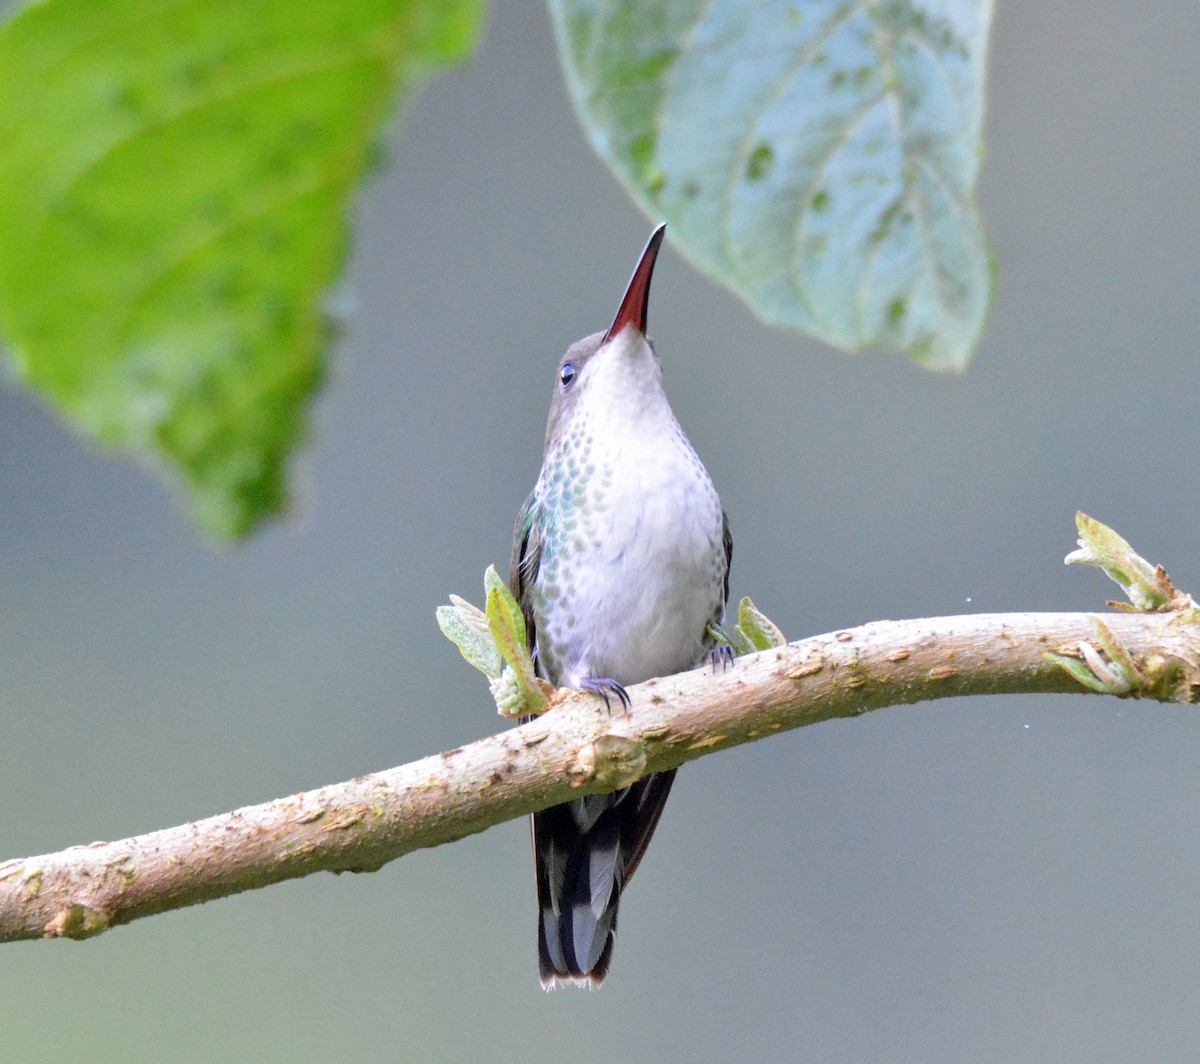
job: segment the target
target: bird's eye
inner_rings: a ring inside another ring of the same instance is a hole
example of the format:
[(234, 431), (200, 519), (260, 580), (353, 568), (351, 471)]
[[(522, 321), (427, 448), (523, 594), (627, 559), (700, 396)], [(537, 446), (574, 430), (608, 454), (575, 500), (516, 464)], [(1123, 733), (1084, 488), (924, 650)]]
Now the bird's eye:
[(575, 365), (570, 362), (565, 362), (560, 368), (560, 381), (563, 388), (566, 389), (570, 387), (575, 379), (577, 373)]

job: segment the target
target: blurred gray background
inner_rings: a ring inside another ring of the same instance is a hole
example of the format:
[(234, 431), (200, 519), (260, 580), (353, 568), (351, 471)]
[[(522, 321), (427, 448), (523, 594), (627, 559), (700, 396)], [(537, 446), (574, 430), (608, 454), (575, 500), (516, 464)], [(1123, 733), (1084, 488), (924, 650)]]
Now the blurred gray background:
[[(1026, 698), (943, 701), (817, 726), (702, 760), (683, 771), (653, 847), (625, 901), (611, 980), (599, 993), (538, 990), (529, 832), (521, 821), (361, 876), (320, 876), (138, 923), (86, 943), (25, 943), (0, 947), (0, 1057), (6, 1061), (455, 1061), (1156, 1062), (1200, 1059), (1200, 719), (1193, 710), (1099, 698)], [(485, 565), (507, 563), (514, 514), (536, 475), (555, 361), (570, 340), (606, 325), (649, 228), (589, 151), (571, 113), (541, 5), (494, 3), (477, 59), (431, 84), (393, 129), (391, 158), (361, 196), (343, 302), (352, 304), (298, 473), (296, 513), (238, 550), (211, 548), (135, 461), (94, 453), (13, 385), (0, 392), (0, 859), (137, 833), (383, 768), (483, 736), (501, 728), (482, 682), (437, 630), (432, 612), (452, 591), (478, 599)], [(735, 529), (734, 597), (748, 594), (794, 638), (875, 619), (1001, 610), (1096, 610), (1117, 590), (1097, 571), (1063, 567), (1078, 508), (1109, 522), (1188, 590), (1200, 593), (1197, 391), (1200, 100), (1195, 77), (1200, 5), (1002, 3), (993, 36), (982, 203), (998, 261), (998, 290), (983, 346), (963, 377), (932, 376), (894, 356), (847, 356), (764, 328), (667, 248), (656, 272), (651, 318), (675, 410), (721, 490)]]

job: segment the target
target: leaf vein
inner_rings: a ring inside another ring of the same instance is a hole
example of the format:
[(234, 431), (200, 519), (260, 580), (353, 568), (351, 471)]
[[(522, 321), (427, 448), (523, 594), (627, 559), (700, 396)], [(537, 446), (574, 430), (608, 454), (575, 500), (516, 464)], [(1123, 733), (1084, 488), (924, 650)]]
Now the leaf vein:
[[(731, 219), (735, 189), (741, 184), (737, 176), (745, 172), (754, 146), (757, 142), (762, 124), (772, 107), (784, 98), (794, 80), (811, 61), (816, 50), (825, 44), (832, 36), (855, 12), (860, 5), (859, 0), (852, 0), (834, 11), (821, 29), (801, 50), (780, 78), (778, 85), (749, 124), (747, 132), (735, 150), (724, 192), (719, 224), (726, 259), (736, 265), (733, 255)], [(812, 311), (802, 290), (797, 290), (801, 300), (812, 317)]]
[(60, 194), (66, 199), (114, 154), (145, 137), (151, 137), (175, 124), (210, 108), (223, 107), (238, 99), (261, 91), (269, 87), (274, 88), (318, 74), (377, 62), (387, 56), (383, 53), (369, 50), (363, 53), (341, 56), (334, 60), (311, 64), (303, 68), (255, 80), (228, 92), (207, 95), (155, 121), (142, 124), (126, 135), (106, 145), (104, 149), (67, 177)]

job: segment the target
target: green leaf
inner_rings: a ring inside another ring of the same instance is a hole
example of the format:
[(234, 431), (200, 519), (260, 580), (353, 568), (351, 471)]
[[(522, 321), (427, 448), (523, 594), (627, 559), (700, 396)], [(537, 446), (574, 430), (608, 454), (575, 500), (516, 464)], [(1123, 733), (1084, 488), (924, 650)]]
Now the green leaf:
[(758, 649), (743, 631), (740, 626), (734, 625), (728, 632), (728, 641), (737, 656), (755, 653)]
[(645, 211), (669, 222), (671, 240), (692, 263), (737, 293), (766, 322), (803, 330), (846, 349), (902, 349), (932, 369), (964, 367), (979, 337), (991, 295), (992, 263), (973, 195), (980, 160), (985, 56), (992, 0), (884, 0), (849, 2), (777, 0), (549, 0), (573, 100), (594, 147)]
[(188, 492), (201, 524), (222, 536), (241, 534), (286, 505), (285, 462), (303, 434), (304, 408), (322, 376), (322, 355), (331, 334), (321, 303), (344, 258), (350, 201), (371, 156), (375, 131), (397, 94), (435, 66), (464, 58), (474, 41), (480, 17), (480, 0), (358, 0), (346, 4), (317, 0), (48, 0), (26, 7), (0, 29), (0, 324), (17, 374), (84, 430), (105, 443), (136, 449), (154, 457)]
[(1111, 528), (1081, 512), (1077, 512), (1076, 520), (1079, 548), (1066, 556), (1064, 564), (1085, 564), (1099, 567), (1124, 590), (1136, 610), (1146, 612), (1173, 609), (1176, 592), (1165, 572), (1138, 555), (1128, 542)]
[[(489, 565), (484, 575), (484, 588), (488, 601), (491, 602), (493, 593), (497, 594), (497, 608), (503, 608), (505, 624), (513, 629), (516, 645), (528, 656), (528, 642), (523, 614), (517, 601), (499, 574), (494, 565)], [(489, 606), (488, 616), (490, 620), (493, 612)]]
[(754, 606), (749, 597), (745, 597), (740, 601), (738, 630), (751, 645), (756, 652), (786, 645), (786, 639), (778, 627)]
[(457, 596), (450, 595), (452, 605), (438, 607), (436, 614), (439, 626), (445, 636), (457, 645), (464, 658), (472, 665), (493, 679), (498, 679), (503, 671), (504, 661), (498, 649), (486, 616), (481, 610)]
[(485, 575), (485, 587), (487, 591), (486, 612), (492, 636), (500, 653), (513, 672), (526, 713), (536, 713), (544, 709), (548, 701), (537, 676), (527, 644), (525, 626), (518, 602), (491, 566)]
[(549, 704), (548, 693), (553, 689), (538, 677), (528, 646), (526, 628), (519, 604), (493, 566), (489, 566), (484, 577), (487, 609), (485, 613), (456, 595), (450, 595), (451, 605), (437, 608), (437, 619), (443, 633), (458, 646), (466, 660), (489, 677), (491, 693), (501, 714), (510, 717), (519, 717), (541, 713)]
[(1103, 653), (1087, 641), (1080, 641), (1078, 647), (1082, 660), (1054, 652), (1047, 652), (1042, 656), (1061, 667), (1080, 683), (1094, 691), (1121, 697), (1147, 688), (1149, 676), (1144, 675), (1122, 641), (1101, 617), (1093, 615), (1092, 620), (1097, 640)]
[(706, 629), (707, 635), (714, 644), (728, 646), (737, 654), (745, 652), (736, 644), (736, 639), (740, 634), (735, 627), (728, 627), (722, 624), (709, 624)]
[(1086, 663), (1077, 658), (1070, 657), (1053, 652), (1044, 652), (1043, 657), (1048, 661), (1059, 666), (1080, 684), (1091, 690), (1105, 694), (1112, 693), (1107, 683), (1094, 675)]
[(744, 597), (739, 604), (738, 615), (739, 623), (730, 627), (709, 624), (708, 632), (716, 642), (731, 647), (738, 656), (786, 645), (786, 639), (778, 627), (755, 607), (749, 597)]

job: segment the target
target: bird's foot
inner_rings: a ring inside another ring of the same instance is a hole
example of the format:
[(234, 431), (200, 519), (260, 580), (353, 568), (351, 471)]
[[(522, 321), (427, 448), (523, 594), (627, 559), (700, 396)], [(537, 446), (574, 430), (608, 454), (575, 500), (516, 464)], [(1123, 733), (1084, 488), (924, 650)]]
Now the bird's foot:
[(727, 644), (721, 643), (714, 646), (708, 651), (707, 658), (713, 673), (717, 671), (718, 663), (723, 673), (733, 662), (735, 657), (733, 647)]
[(610, 715), (612, 711), (610, 696), (615, 696), (622, 707), (627, 711), (631, 705), (631, 699), (623, 685), (615, 680), (607, 678), (588, 678), (581, 681), (579, 689), (587, 691), (602, 698)]

